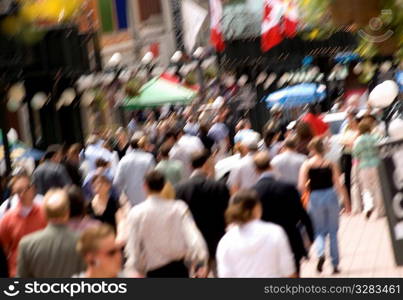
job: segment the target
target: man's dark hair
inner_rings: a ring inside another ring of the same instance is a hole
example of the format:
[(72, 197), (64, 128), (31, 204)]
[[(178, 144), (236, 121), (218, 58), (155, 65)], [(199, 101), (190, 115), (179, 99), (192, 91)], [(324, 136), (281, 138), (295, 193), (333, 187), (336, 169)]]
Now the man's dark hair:
[(134, 149), (139, 149), (139, 145), (140, 139), (137, 137), (133, 138), (132, 138), (130, 142), (130, 144), (133, 150)]
[(192, 157), (192, 168), (194, 169), (198, 169), (204, 166), (210, 157), (211, 153), (209, 151), (205, 150), (205, 151), (198, 152), (193, 154)]
[(108, 166), (109, 162), (101, 158), (97, 158), (95, 162), (96, 169), (97, 168), (104, 167)]
[(160, 148), (159, 152), (161, 157), (164, 158), (168, 158), (169, 156), (169, 154), (172, 148), (172, 146), (168, 144), (163, 144)]
[(146, 174), (145, 179), (145, 184), (146, 184), (150, 191), (157, 192), (161, 192), (163, 189), (165, 185), (165, 179), (164, 175), (160, 172), (156, 170), (153, 170)]
[(172, 129), (171, 129), (167, 131), (164, 137), (164, 141), (169, 140), (167, 139), (174, 138), (176, 140), (178, 135), (177, 131), (176, 131)]
[(297, 146), (297, 142), (295, 138), (294, 137), (290, 137), (286, 139), (284, 145), (285, 147), (290, 149), (295, 150)]
[(62, 146), (58, 145), (50, 145), (47, 149), (45, 154), (43, 158), (44, 160), (48, 160), (53, 158), (55, 154), (61, 152), (62, 150)]
[(311, 113), (315, 115), (319, 114), (319, 112), (318, 105), (316, 104), (311, 104), (308, 109), (309, 113)]
[(271, 129), (264, 131), (264, 136), (263, 138), (266, 145), (266, 146), (270, 146), (272, 144), (273, 140), (277, 133), (276, 130), (272, 129)]
[(70, 218), (77, 217), (81, 217), (85, 216), (86, 208), (86, 204), (84, 196), (82, 191), (78, 186), (72, 185), (65, 188), (69, 199), (70, 205)]

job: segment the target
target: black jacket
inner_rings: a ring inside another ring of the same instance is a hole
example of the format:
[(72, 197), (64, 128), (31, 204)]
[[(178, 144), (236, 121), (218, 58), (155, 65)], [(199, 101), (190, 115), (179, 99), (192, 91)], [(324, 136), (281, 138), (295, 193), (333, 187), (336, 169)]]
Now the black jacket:
[(178, 184), (175, 188), (176, 190), (176, 198), (185, 201), (188, 205), (199, 229), (203, 235), (209, 249), (210, 258), (214, 258), (218, 243), (225, 233), (225, 229), (226, 227), (224, 215), (230, 198), (229, 191), (225, 183), (218, 182), (199, 175), (191, 178)]
[(257, 192), (259, 194), (263, 209), (263, 213), (262, 220), (274, 223), (279, 225), (284, 229), (288, 236), (292, 250), (296, 261), (298, 264), (301, 258), (307, 255), (300, 232), (297, 225), (300, 221), (304, 225), (306, 229), (311, 241), (313, 241), (313, 227), (309, 216), (303, 207), (300, 199), (300, 195), (294, 185), (278, 181), (270, 177), (264, 177), (258, 181), (254, 188)]
[(0, 278), (8, 278), (8, 268), (7, 259), (2, 246), (0, 243)]

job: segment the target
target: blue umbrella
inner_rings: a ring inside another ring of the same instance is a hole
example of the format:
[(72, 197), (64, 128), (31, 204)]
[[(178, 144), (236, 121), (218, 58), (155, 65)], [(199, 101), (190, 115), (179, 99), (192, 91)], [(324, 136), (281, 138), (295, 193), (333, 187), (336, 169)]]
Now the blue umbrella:
[(351, 52), (347, 52), (345, 53), (340, 53), (335, 56), (334, 60), (338, 63), (346, 64), (351, 62), (354, 61), (358, 61), (360, 60), (360, 56), (358, 54)]
[(285, 88), (275, 92), (267, 96), (264, 100), (269, 108), (270, 108), (276, 105), (279, 105), (285, 108), (292, 108), (297, 107), (316, 102), (325, 100), (326, 94), (326, 87), (323, 85), (319, 85), (315, 83), (304, 83), (294, 86)]

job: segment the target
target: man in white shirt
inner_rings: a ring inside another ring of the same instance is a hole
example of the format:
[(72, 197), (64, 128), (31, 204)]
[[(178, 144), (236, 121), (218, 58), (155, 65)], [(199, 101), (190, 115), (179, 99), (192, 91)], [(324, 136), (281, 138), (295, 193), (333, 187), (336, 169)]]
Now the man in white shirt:
[(271, 162), (272, 167), (274, 172), (277, 179), (284, 182), (292, 184), (297, 188), (300, 168), (307, 158), (307, 156), (300, 154), (296, 151), (296, 141), (292, 138), (288, 138), (285, 142), (284, 147), (284, 151), (273, 158)]
[(126, 267), (127, 274), (136, 274), (142, 276), (163, 278), (164, 277), (189, 277), (189, 273), (195, 276), (206, 276), (205, 272), (208, 258), (208, 253), (206, 244), (194, 221), (187, 204), (180, 200), (173, 201), (161, 197), (161, 192), (165, 184), (165, 177), (158, 171), (150, 171), (145, 178), (145, 185), (148, 196), (146, 201), (132, 208), (128, 217), (129, 234), (125, 250), (127, 258)]
[(180, 133), (177, 141), (171, 150), (169, 154), (170, 159), (175, 160), (182, 162), (183, 166), (183, 177), (186, 178), (190, 176), (192, 172), (191, 161), (192, 155), (195, 153), (202, 152), (205, 148), (199, 137), (186, 134), (182, 131)]
[(139, 149), (139, 139), (134, 137), (131, 141), (131, 148), (134, 150), (124, 156), (118, 165), (113, 184), (120, 192), (125, 194), (128, 198), (130, 205), (133, 206), (143, 202), (146, 198), (146, 193), (144, 189), (144, 175), (155, 167), (155, 163), (153, 155), (145, 152)]
[(111, 145), (111, 141), (105, 141), (100, 139), (96, 136), (91, 136), (88, 140), (88, 144), (86, 148), (80, 153), (81, 159), (84, 163), (85, 167), (85, 175), (87, 175), (96, 169), (96, 159), (102, 159), (110, 163), (111, 173), (113, 177), (119, 160), (118, 154), (113, 150), (113, 145)]
[(227, 184), (230, 189), (231, 195), (242, 189), (248, 189), (252, 187), (258, 182), (259, 176), (256, 170), (254, 163), (253, 158), (256, 153), (258, 149), (258, 142), (254, 139), (244, 139), (241, 141), (240, 148), (241, 154), (245, 155), (244, 156), (231, 171), (228, 180)]
[(259, 134), (253, 130), (252, 131), (252, 126), (249, 120), (245, 119), (244, 119), (240, 121), (239, 121), (236, 127), (236, 130), (237, 132), (234, 138), (234, 143), (236, 144), (242, 142), (243, 139), (250, 137), (248, 136)]

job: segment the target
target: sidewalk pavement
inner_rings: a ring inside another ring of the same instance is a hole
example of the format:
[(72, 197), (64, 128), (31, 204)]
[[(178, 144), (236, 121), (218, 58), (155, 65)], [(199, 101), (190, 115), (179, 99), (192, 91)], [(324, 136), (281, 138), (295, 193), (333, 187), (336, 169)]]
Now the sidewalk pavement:
[(366, 220), (363, 214), (352, 216), (341, 216), (339, 234), (340, 270), (340, 274), (332, 275), (332, 269), (328, 245), (326, 249), (326, 261), (323, 272), (321, 274), (316, 271), (317, 258), (315, 250), (315, 245), (311, 248), (310, 259), (302, 263), (301, 274), (301, 278), (326, 278), (330, 277), (353, 278), (362, 277), (366, 278), (375, 277), (403, 277), (403, 266), (396, 266), (388, 227), (386, 218)]

